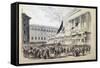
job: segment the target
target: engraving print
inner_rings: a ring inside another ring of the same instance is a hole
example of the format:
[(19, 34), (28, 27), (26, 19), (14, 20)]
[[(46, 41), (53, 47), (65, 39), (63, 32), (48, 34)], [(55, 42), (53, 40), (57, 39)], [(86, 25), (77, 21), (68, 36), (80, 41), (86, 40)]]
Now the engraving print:
[(95, 59), (95, 51), (96, 47), (95, 40), (95, 26), (94, 24), (96, 23), (95, 19), (96, 21), (95, 9), (90, 8), (86, 8), (68, 7), (48, 6), (30, 5), (21, 5), (20, 8), (20, 13), (19, 13), (20, 18), (20, 22), (21, 22), (20, 26), (21, 34), (20, 32), (21, 41), (19, 57), (23, 57), (20, 59), (21, 63), (35, 63), (50, 62), (67, 61), (85, 60), (88, 60)]

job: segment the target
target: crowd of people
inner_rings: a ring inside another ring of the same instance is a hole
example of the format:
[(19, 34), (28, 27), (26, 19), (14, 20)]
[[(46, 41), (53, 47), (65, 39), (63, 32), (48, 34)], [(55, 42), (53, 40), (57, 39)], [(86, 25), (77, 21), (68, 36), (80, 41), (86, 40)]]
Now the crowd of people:
[[(67, 52), (69, 55), (76, 56), (84, 56), (90, 53), (91, 48), (90, 45), (74, 45), (74, 46), (67, 48)], [(70, 53), (71, 53), (71, 54), (70, 55)]]
[(47, 46), (43, 45), (41, 46), (34, 47), (30, 46), (26, 46), (26, 48), (24, 45), (23, 49), (24, 55), (25, 57), (38, 58), (42, 58), (47, 59), (52, 58), (56, 58), (61, 56), (62, 53), (63, 55), (64, 56), (66, 52), (66, 48), (60, 45), (51, 46)]
[(87, 54), (88, 53), (90, 53), (90, 49), (91, 49), (89, 45), (79, 46), (80, 45), (75, 45), (71, 47), (67, 47), (60, 44), (55, 44), (57, 45), (49, 46), (43, 45), (35, 47), (31, 46), (24, 46), (23, 49), (24, 57), (29, 58), (35, 58), (46, 59), (57, 58), (61, 57), (74, 56), (83, 56)]

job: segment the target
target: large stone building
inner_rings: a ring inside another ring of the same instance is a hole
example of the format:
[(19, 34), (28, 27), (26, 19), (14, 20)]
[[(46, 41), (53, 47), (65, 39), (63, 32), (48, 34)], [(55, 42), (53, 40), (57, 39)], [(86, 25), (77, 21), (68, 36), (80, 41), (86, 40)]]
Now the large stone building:
[[(77, 9), (73, 12), (70, 13), (70, 15), (65, 17), (64, 20), (64, 22), (65, 26), (64, 24), (65, 30), (65, 34), (69, 34), (71, 41), (72, 44), (77, 45), (85, 44), (89, 45), (91, 40), (91, 36), (93, 36), (91, 34), (92, 30), (91, 29), (93, 25), (90, 24), (96, 21), (95, 20), (94, 17), (95, 19), (94, 14), (95, 14), (93, 9), (81, 8), (79, 8)], [(67, 27), (68, 26), (70, 27)]]
[(56, 35), (56, 34), (58, 30), (59, 29), (51, 26), (48, 26), (39, 25), (31, 24), (30, 26), (29, 21), (31, 18), (24, 13), (22, 13), (22, 27), (23, 33), (22, 31), (23, 35), (23, 43), (26, 44), (33, 43), (31, 44), (35, 43), (33, 44), (40, 44), (38, 43), (42, 44), (40, 43), (46, 43), (49, 38), (55, 35)]
[(38, 43), (46, 43), (49, 38), (51, 38), (51, 37), (56, 35), (58, 28), (52, 27), (53, 26), (49, 26), (37, 25), (33, 24), (31, 25), (30, 26), (30, 30), (29, 28), (30, 32), (30, 43), (35, 43), (33, 44)]

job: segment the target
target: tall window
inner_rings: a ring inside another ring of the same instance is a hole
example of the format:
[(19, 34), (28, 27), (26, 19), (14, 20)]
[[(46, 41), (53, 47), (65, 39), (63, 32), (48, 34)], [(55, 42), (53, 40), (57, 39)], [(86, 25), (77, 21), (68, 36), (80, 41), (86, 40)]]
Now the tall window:
[(38, 37), (38, 40), (40, 40), (40, 37)]
[(41, 40), (43, 40), (43, 37), (41, 37)]
[(45, 36), (44, 39), (45, 40), (46, 40)]
[(37, 40), (37, 37), (35, 37), (35, 40)]
[(32, 40), (35, 38), (31, 37)]

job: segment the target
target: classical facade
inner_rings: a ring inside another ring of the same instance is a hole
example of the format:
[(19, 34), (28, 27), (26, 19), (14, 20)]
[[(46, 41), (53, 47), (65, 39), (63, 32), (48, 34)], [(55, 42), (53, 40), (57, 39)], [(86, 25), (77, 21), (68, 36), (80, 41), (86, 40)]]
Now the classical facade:
[(58, 28), (52, 27), (53, 26), (49, 26), (37, 25), (33, 24), (31, 25), (30, 26), (30, 30), (29, 28), (30, 32), (29, 31), (30, 35), (30, 43), (46, 43), (48, 39), (55, 35), (56, 35)]

